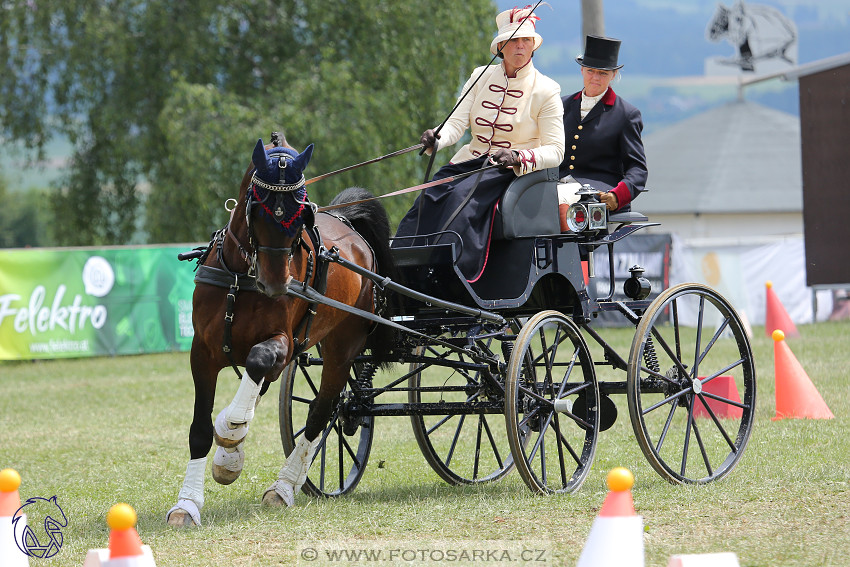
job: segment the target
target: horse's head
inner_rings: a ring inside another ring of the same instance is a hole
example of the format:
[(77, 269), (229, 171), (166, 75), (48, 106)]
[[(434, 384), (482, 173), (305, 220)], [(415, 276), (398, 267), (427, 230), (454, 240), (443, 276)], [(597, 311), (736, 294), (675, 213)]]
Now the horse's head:
[(718, 41), (729, 32), (730, 26), (730, 9), (725, 6), (721, 3), (719, 3), (714, 16), (710, 22), (706, 31), (706, 34), (709, 40), (714, 41)]
[(246, 212), (250, 241), (255, 253), (255, 272), (258, 288), (262, 293), (274, 297), (284, 294), (289, 276), (289, 260), (304, 223), (305, 209), (309, 208), (305, 182), (304, 171), (312, 155), (313, 145), (309, 145), (301, 154), (289, 147), (276, 146), (266, 149), (262, 140), (258, 140), (252, 155), (252, 161), (255, 169), (247, 190), (247, 207)]

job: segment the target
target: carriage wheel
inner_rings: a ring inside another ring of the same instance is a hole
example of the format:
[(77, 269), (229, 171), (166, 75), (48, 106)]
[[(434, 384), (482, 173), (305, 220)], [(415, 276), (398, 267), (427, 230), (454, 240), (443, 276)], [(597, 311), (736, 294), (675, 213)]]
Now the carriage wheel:
[[(513, 461), (508, 442), (501, 426), (495, 426), (498, 422), (498, 414), (481, 414), (433, 416), (412, 414), (411, 418), (414, 436), (425, 459), (441, 478), (452, 485), (481, 483), (499, 479), (512, 469)], [(412, 404), (446, 402), (473, 402), (504, 398), (503, 392), (494, 390), (480, 371), (429, 364), (412, 363), (410, 369), (408, 402)], [(414, 354), (461, 364), (472, 362), (467, 356), (438, 345), (417, 348)], [(457, 391), (427, 391), (422, 388), (432, 387), (455, 388)], [(490, 340), (478, 343), (479, 348), (489, 350), (494, 341)]]
[[(324, 440), (318, 448), (306, 482), (302, 489), (307, 495), (329, 497), (342, 495), (354, 489), (363, 475), (370, 452), (374, 433), (374, 416), (353, 417), (346, 414), (356, 373), (361, 368), (359, 364), (352, 367), (350, 379), (343, 392), (327, 426), (322, 434)], [(308, 349), (306, 364), (303, 355), (284, 369), (281, 386), (279, 416), (282, 445), (287, 456), (292, 452), (299, 437), (303, 434), (310, 403), (316, 398), (321, 378), (321, 346)]]
[(588, 475), (595, 452), (599, 425), (599, 390), (594, 367), (587, 344), (573, 321), (557, 311), (543, 311), (529, 319), (519, 334), (508, 366), (506, 389), (506, 417), (508, 436), (518, 472), (532, 491), (542, 494), (571, 492), (579, 488)]
[(749, 341), (741, 321), (734, 309), (722, 296), (707, 286), (696, 284), (682, 284), (666, 290), (650, 304), (637, 327), (630, 352), (627, 391), (631, 422), (640, 447), (653, 468), (670, 483), (706, 483), (723, 477), (733, 469), (741, 457), (751, 433), (755, 411), (756, 385), (755, 369)]

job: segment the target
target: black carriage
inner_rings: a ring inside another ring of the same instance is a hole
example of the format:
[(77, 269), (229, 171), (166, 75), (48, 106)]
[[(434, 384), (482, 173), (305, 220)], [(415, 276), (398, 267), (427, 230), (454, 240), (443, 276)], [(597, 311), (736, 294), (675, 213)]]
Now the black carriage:
[[(756, 392), (755, 366), (743, 323), (733, 307), (719, 293), (701, 284), (679, 284), (648, 300), (649, 285), (637, 266), (623, 287), (628, 300), (615, 300), (613, 250), (616, 242), (645, 227), (648, 219), (636, 211), (609, 215), (588, 190), (570, 210), (571, 232), (561, 234), (557, 210), (557, 169), (549, 169), (520, 177), (509, 186), (496, 212), (491, 247), (483, 275), (474, 283), (467, 282), (455, 265), (461, 241), (444, 234), (437, 245), (419, 238), (393, 250), (400, 276), (392, 282), (328, 253), (328, 258), (375, 280), (392, 296), (383, 317), (404, 331), (393, 346), (396, 374), (387, 384), (375, 383), (376, 367), (366, 354), (357, 358), (303, 489), (311, 495), (333, 496), (351, 491), (360, 480), (369, 458), (376, 416), (410, 416), (415, 437), (426, 460), (441, 478), (454, 485), (498, 480), (514, 467), (534, 493), (568, 493), (579, 488), (590, 470), (600, 432), (611, 426), (617, 411), (610, 395), (626, 393), (630, 420), (640, 448), (654, 469), (671, 483), (706, 483), (725, 477), (740, 460), (753, 426)], [(317, 392), (322, 363), (321, 345), (299, 355), (284, 371), (280, 396), (281, 438), (287, 454), (293, 449), (309, 405)], [(594, 326), (600, 313), (615, 313), (636, 329), (628, 356), (619, 355)], [(596, 369), (602, 365), (626, 372), (624, 381), (598, 381)], [(605, 356), (593, 360), (585, 337), (599, 344)], [(597, 250), (608, 250), (603, 266), (594, 265)]]

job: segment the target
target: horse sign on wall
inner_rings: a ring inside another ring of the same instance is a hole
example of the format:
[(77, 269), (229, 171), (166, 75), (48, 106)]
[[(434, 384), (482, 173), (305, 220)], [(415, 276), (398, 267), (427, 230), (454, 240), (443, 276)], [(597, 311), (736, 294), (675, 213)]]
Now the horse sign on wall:
[(774, 72), (795, 65), (798, 35), (795, 23), (777, 9), (769, 6), (756, 4), (746, 4), (743, 0), (739, 0), (729, 8), (720, 3), (706, 30), (706, 37), (713, 42), (724, 40), (735, 48), (735, 54), (730, 57), (716, 57), (706, 60), (706, 74), (710, 75), (757, 71), (761, 73)]

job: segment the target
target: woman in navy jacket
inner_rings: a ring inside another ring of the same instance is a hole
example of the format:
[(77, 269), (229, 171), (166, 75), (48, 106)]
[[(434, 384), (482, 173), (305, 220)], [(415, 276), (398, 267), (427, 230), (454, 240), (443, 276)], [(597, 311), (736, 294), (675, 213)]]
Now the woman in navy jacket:
[(588, 184), (601, 192), (599, 197), (611, 211), (629, 210), (629, 204), (644, 188), (647, 178), (647, 166), (641, 134), (643, 126), (640, 110), (615, 94), (609, 85), (623, 65), (618, 65), (619, 39), (587, 35), (584, 55), (576, 58), (581, 68), (584, 88), (577, 93), (563, 97), (566, 144), (565, 158), (559, 169), (562, 183), (559, 187), (559, 208), (562, 230), (566, 230), (566, 214), (569, 204), (577, 200), (574, 193), (583, 184)]

